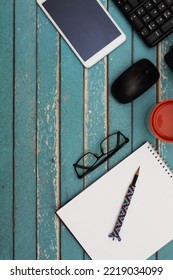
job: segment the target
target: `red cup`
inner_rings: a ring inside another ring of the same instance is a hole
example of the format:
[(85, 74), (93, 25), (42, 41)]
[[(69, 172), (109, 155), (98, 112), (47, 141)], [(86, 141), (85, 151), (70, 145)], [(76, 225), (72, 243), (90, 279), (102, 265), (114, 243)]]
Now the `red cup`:
[(155, 136), (157, 138), (161, 140), (166, 142), (173, 143), (173, 99), (169, 99), (161, 102), (157, 105), (154, 108), (151, 112), (149, 119), (150, 127), (152, 132)]

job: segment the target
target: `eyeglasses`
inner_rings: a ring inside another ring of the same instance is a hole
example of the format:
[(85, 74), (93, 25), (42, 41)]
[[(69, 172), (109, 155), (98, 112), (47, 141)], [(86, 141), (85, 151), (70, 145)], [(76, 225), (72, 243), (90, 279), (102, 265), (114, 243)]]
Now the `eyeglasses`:
[(79, 179), (83, 178), (84, 176), (88, 174), (92, 171), (94, 170), (112, 156), (127, 143), (129, 142), (129, 139), (123, 135), (120, 131), (117, 132), (112, 134), (105, 138), (100, 144), (100, 149), (101, 153), (100, 155), (89, 152), (85, 154), (74, 164), (73, 165), (77, 175)]

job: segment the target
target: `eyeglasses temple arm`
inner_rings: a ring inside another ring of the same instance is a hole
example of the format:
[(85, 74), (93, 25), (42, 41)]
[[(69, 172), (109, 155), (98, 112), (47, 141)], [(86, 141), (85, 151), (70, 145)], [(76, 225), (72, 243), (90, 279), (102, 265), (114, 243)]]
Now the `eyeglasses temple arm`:
[(74, 164), (74, 167), (76, 167), (84, 169), (88, 169), (90, 167), (82, 166), (84, 165)]

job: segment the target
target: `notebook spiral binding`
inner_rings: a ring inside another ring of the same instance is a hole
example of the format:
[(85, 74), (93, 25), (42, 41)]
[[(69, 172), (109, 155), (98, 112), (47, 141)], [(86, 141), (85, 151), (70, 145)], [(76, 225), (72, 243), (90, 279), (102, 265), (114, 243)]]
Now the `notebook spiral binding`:
[(173, 172), (169, 167), (168, 165), (160, 155), (158, 151), (156, 151), (154, 147), (149, 142), (147, 147), (152, 154), (158, 162), (167, 173), (172, 180), (173, 178)]

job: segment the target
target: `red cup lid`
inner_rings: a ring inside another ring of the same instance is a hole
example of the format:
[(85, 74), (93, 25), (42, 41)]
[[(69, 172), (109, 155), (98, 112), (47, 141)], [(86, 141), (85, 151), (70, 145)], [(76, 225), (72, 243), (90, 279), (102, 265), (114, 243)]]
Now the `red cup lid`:
[(152, 112), (150, 119), (150, 124), (153, 132), (156, 136), (158, 138), (164, 141), (169, 142), (173, 142), (173, 99), (168, 99), (170, 100), (163, 101), (158, 104)]

